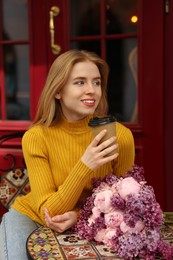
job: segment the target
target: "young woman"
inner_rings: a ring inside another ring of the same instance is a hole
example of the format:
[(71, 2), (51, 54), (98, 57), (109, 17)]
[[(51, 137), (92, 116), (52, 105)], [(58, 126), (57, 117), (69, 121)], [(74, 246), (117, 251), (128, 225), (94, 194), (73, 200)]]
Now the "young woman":
[[(34, 229), (39, 225), (46, 225), (55, 231), (62, 232), (73, 226), (76, 222), (79, 203), (82, 198), (88, 195), (91, 190), (91, 180), (94, 176), (103, 178), (107, 173), (113, 173), (117, 175), (124, 175), (127, 170), (131, 168), (134, 163), (134, 140), (131, 131), (120, 123), (116, 123), (116, 138), (112, 137), (99, 145), (100, 140), (105, 136), (107, 130), (103, 130), (93, 139), (88, 123), (91, 117), (107, 115), (107, 101), (106, 97), (107, 89), (108, 67), (107, 63), (95, 54), (85, 51), (71, 50), (57, 57), (50, 69), (44, 89), (40, 98), (37, 114), (31, 128), (24, 135), (22, 141), (23, 152), (29, 175), (31, 192), (25, 196), (17, 198), (8, 213), (3, 216), (0, 231), (0, 259), (17, 260), (23, 260), (27, 259), (25, 245), (27, 238)], [(118, 145), (118, 151), (111, 155), (108, 154), (112, 151), (116, 149)]]

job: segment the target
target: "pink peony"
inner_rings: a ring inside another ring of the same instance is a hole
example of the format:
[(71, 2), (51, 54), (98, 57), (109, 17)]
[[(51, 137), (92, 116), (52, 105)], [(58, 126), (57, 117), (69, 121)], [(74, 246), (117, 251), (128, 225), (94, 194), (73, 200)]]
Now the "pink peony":
[(88, 223), (89, 227), (92, 223), (94, 223), (96, 218), (100, 217), (101, 212), (97, 209), (99, 208), (94, 207), (92, 210), (92, 214), (93, 213), (88, 219)]
[(108, 228), (114, 228), (120, 225), (123, 220), (124, 216), (123, 212), (119, 210), (116, 210), (116, 211), (105, 214), (105, 223)]
[(112, 229), (111, 228), (107, 228), (105, 234), (105, 235), (102, 241), (103, 243), (110, 247), (112, 247), (112, 241), (113, 243), (112, 238), (116, 236), (116, 228)]
[(92, 212), (95, 218), (99, 217), (101, 212), (97, 207), (93, 207)]
[(120, 225), (120, 228), (123, 233), (137, 233), (141, 232), (144, 228), (145, 226), (143, 222), (141, 221), (137, 221), (135, 225), (135, 227), (132, 227), (134, 228), (128, 226), (123, 220)]
[(107, 229), (103, 229), (99, 230), (94, 238), (97, 242), (103, 242), (105, 236), (106, 230)]
[(117, 183), (116, 186), (118, 192), (120, 196), (124, 199), (126, 199), (129, 194), (136, 194), (136, 196), (139, 192), (141, 188), (141, 185), (132, 177), (127, 177)]
[(101, 191), (98, 193), (96, 195), (94, 202), (95, 207), (97, 207), (100, 212), (106, 213), (110, 212), (111, 208), (111, 198), (113, 194), (114, 193), (110, 190), (103, 190), (105, 191)]

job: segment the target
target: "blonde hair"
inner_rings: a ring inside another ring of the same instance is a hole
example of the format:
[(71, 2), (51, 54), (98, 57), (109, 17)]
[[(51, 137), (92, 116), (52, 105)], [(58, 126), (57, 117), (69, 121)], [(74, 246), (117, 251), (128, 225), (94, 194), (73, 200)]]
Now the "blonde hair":
[(60, 102), (54, 97), (65, 85), (68, 79), (70, 74), (73, 67), (76, 63), (86, 61), (90, 61), (94, 63), (98, 67), (101, 77), (101, 81), (102, 95), (98, 106), (95, 111), (94, 116), (106, 115), (108, 106), (107, 103), (107, 84), (109, 69), (108, 64), (97, 55), (97, 54), (90, 52), (82, 50), (71, 50), (62, 54), (56, 58), (51, 67), (48, 74), (46, 82), (39, 100), (37, 113), (33, 121), (32, 126), (40, 124), (44, 125), (48, 127), (55, 124), (61, 120), (62, 116)]

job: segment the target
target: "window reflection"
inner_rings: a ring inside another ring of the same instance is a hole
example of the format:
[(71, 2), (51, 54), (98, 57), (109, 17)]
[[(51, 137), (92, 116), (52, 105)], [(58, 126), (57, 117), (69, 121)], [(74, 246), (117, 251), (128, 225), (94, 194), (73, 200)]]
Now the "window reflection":
[[(16, 102), (17, 84), (17, 76), (16, 72), (17, 68), (17, 61), (16, 52), (14, 46), (10, 44), (6, 44), (5, 46), (4, 44), (4, 51), (3, 55), (4, 59), (4, 63), (5, 81), (6, 86), (6, 94), (7, 102)], [(5, 41), (9, 41), (10, 38), (9, 37), (6, 32), (3, 32), (3, 38)]]
[(77, 0), (71, 0), (71, 15), (70, 19), (71, 23), (71, 37), (78, 36), (95, 35), (99, 35), (100, 33), (100, 0), (81, 1)]
[(28, 47), (21, 45), (22, 46), (14, 45), (10, 45), (6, 44), (4, 47), (4, 61), (5, 83), (6, 105), (6, 112), (8, 120), (29, 120), (29, 95), (28, 91), (29, 87), (29, 64), (28, 51)]
[[(124, 122), (129, 121), (127, 122), (132, 122), (132, 115), (136, 104), (137, 94), (137, 80), (138, 79), (134, 80), (134, 75), (132, 72), (131, 67), (129, 63), (129, 56), (131, 52), (137, 45), (137, 39), (123, 39), (119, 40), (108, 40), (106, 45), (107, 55), (107, 61), (110, 67), (110, 72), (108, 84), (108, 96), (110, 113), (116, 116), (118, 120)], [(136, 70), (136, 78), (137, 76), (137, 69)], [(134, 120), (133, 118), (133, 122), (135, 122)], [(137, 67), (137, 63), (136, 66)]]
[(116, 28), (117, 24), (120, 29), (119, 33), (137, 33), (137, 23), (135, 23), (131, 22), (131, 20), (132, 16), (137, 15), (137, 0), (106, 0), (106, 33), (109, 34), (115, 33), (115, 26)]
[(101, 50), (100, 41), (92, 40), (88, 41), (86, 40), (84, 41), (76, 41), (71, 43), (71, 48), (73, 49), (77, 48), (78, 49), (82, 49), (97, 53), (99, 55), (101, 55)]
[[(131, 90), (128, 91), (132, 91), (133, 95), (133, 103), (132, 101), (133, 106), (132, 109), (133, 107), (132, 113), (130, 115), (130, 119), (129, 121), (133, 123), (137, 123), (138, 115), (138, 101), (137, 96), (138, 90), (138, 82), (137, 78), (138, 72), (138, 50), (136, 45), (135, 47), (131, 49), (128, 56), (128, 60), (130, 69), (130, 76), (131, 76), (134, 78), (128, 81), (132, 82), (131, 87)], [(126, 99), (125, 101), (124, 99), (124, 103), (127, 103)], [(135, 85), (135, 90), (133, 89), (132, 88), (134, 88)], [(126, 94), (125, 99), (127, 96)], [(134, 81), (134, 85), (133, 83)], [(126, 92), (127, 94), (127, 91)]]
[(1, 21), (3, 25), (4, 29), (9, 36), (11, 40), (28, 40), (28, 7), (27, 0), (5, 0), (3, 1), (2, 2), (2, 14)]
[(30, 93), (29, 88), (30, 84), (29, 73), (29, 48), (26, 42), (28, 39), (28, 17), (27, 15), (28, 11), (27, 0), (5, 0), (1, 2), (2, 6), (2, 10), (1, 23), (3, 26), (2, 44), (3, 48), (3, 63), (4, 81), (5, 97), (4, 97), (6, 104), (6, 118), (4, 119), (11, 120), (30, 120), (30, 112), (29, 114), (30, 106), (29, 102), (30, 98)]

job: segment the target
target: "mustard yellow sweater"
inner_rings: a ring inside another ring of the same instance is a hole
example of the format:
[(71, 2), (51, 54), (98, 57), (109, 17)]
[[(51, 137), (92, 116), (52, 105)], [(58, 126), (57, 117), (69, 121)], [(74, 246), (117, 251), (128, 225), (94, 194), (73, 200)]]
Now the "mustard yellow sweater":
[(23, 152), (29, 175), (29, 179), (31, 188), (31, 192), (25, 196), (17, 198), (11, 207), (28, 216), (33, 220), (41, 224), (45, 224), (44, 217), (44, 208), (47, 208), (52, 216), (66, 212), (75, 209), (80, 198), (88, 193), (91, 189), (91, 179), (94, 177), (99, 177), (103, 178), (106, 174), (114, 172), (117, 176), (125, 174), (126, 171), (131, 168), (134, 163), (134, 140), (131, 131), (120, 123), (116, 123), (117, 141), (119, 145), (119, 155), (117, 159), (100, 167), (98, 170), (94, 171), (89, 168), (81, 161), (81, 157), (87, 147), (93, 139), (92, 134), (88, 126), (89, 117), (74, 123), (63, 120), (54, 127), (35, 126), (28, 130), (24, 135), (22, 141)]

